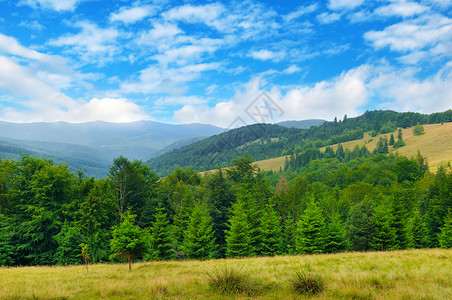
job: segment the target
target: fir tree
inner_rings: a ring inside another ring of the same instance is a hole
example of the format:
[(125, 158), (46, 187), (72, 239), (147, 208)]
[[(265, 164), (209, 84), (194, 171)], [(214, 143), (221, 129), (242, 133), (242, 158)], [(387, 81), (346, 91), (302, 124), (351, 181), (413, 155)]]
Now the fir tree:
[(415, 209), (412, 217), (409, 221), (408, 228), (408, 235), (409, 241), (408, 246), (415, 249), (422, 248), (426, 247), (428, 242), (428, 234), (426, 226), (422, 217), (420, 214), (418, 209)]
[(281, 220), (272, 203), (269, 203), (263, 211), (260, 221), (260, 247), (259, 251), (260, 255), (267, 256), (275, 255), (281, 253), (282, 247), (282, 239)]
[(339, 215), (334, 212), (331, 218), (331, 222), (327, 224), (326, 231), (326, 239), (325, 252), (330, 253), (336, 253), (345, 251), (349, 248), (348, 241), (346, 237), (346, 233), (345, 228), (343, 224), (340, 219)]
[(164, 212), (164, 207), (157, 208), (157, 212), (154, 216), (155, 221), (152, 223), (150, 239), (149, 252), (148, 259), (157, 260), (167, 260), (171, 259), (174, 255), (172, 248), (173, 241), (171, 229), (169, 225), (169, 221), (167, 220), (167, 216)]
[(348, 238), (350, 242), (351, 249), (355, 251), (366, 251), (370, 249), (370, 243), (372, 236), (373, 232), (372, 215), (372, 208), (369, 201), (367, 197), (364, 200), (358, 203), (351, 207), (348, 218), (347, 223), (347, 232)]
[(393, 146), (395, 142), (394, 135), (391, 133), (389, 141), (389, 145), (392, 146)]
[(244, 204), (242, 199), (239, 197), (236, 203), (233, 204), (232, 209), (232, 214), (229, 221), (230, 225), (228, 230), (226, 232), (226, 246), (227, 244), (226, 253), (227, 257), (245, 257), (254, 255), (254, 250), (251, 243), (252, 239), (252, 231), (249, 223), (248, 218)]
[(394, 228), (396, 236), (396, 244), (395, 249), (405, 249), (408, 244), (407, 238), (406, 221), (407, 218), (404, 209), (400, 200), (400, 196), (396, 193), (395, 194), (392, 203), (391, 211), (393, 216), (392, 221), (392, 227)]
[(320, 209), (315, 202), (314, 199), (312, 199), (301, 218), (297, 224), (297, 252), (302, 253), (320, 253), (324, 252), (325, 246), (325, 225), (324, 218)]
[(447, 214), (444, 220), (444, 225), (441, 229), (441, 231), (439, 235), (438, 234), (438, 238), (441, 248), (452, 248), (452, 217), (450, 209), (449, 209)]
[(196, 204), (190, 217), (187, 229), (184, 233), (183, 250), (187, 258), (192, 259), (201, 259), (212, 258), (217, 247), (215, 243), (214, 234), (210, 215), (209, 215), (206, 207), (202, 204)]
[(76, 227), (72, 227), (65, 223), (62, 228), (59, 234), (53, 237), (58, 242), (58, 247), (55, 254), (55, 258), (56, 264), (61, 265), (67, 265), (76, 264), (80, 263), (80, 251), (79, 246), (82, 241), (82, 237), (80, 233), (80, 228)]
[(295, 220), (291, 214), (289, 214), (284, 221), (283, 226), (283, 245), (282, 250), (284, 254), (288, 254), (291, 255), (296, 253), (296, 233), (297, 229)]
[(373, 225), (374, 233), (371, 240), (370, 245), (373, 250), (390, 250), (395, 248), (396, 244), (396, 233), (392, 226), (392, 215), (389, 209), (382, 204), (376, 208), (372, 217), (372, 221)]

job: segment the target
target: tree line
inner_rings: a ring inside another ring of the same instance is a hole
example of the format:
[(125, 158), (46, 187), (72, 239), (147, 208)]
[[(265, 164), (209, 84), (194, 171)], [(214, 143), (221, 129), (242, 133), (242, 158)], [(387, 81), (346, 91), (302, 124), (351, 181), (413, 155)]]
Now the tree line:
[(434, 173), (429, 171), (425, 160), (420, 153), (414, 158), (373, 153), (342, 159), (343, 154), (339, 148), (326, 157), (311, 159), (301, 166), (275, 172), (258, 172), (250, 156), (246, 155), (234, 161), (234, 167), (201, 174), (190, 168), (178, 168), (162, 179), (142, 162), (121, 157), (114, 159), (108, 178), (96, 179), (84, 176), (83, 172), (71, 173), (66, 164), (58, 164), (48, 159), (25, 155), (17, 160), (0, 160), (0, 265), (64, 265), (81, 263), (89, 257), (92, 262), (146, 260), (197, 259), (354, 251), (383, 250), (436, 247), (452, 248), (452, 171), (450, 167), (440, 168)]

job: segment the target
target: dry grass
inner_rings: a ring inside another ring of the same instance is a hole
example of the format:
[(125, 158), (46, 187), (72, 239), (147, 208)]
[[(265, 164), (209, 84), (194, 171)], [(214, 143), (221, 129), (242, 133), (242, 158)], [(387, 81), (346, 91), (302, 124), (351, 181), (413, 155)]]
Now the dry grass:
[[(0, 298), (5, 299), (166, 299), (217, 299), (221, 296), (209, 286), (209, 277), (205, 274), (226, 267), (237, 269), (242, 269), (254, 279), (262, 283), (262, 290), (259, 295), (250, 297), (262, 299), (294, 299), (300, 297), (292, 290), (291, 281), (296, 270), (305, 270), (315, 272), (325, 280), (325, 290), (313, 298), (326, 299), (452, 299), (452, 250), (430, 249), (386, 252), (351, 253), (327, 255), (286, 256), (239, 259), (200, 261), (162, 262), (135, 263), (131, 273), (125, 264), (102, 264), (90, 266), (90, 272), (86, 273), (85, 266), (0, 268)], [(243, 295), (233, 299), (248, 297)]]

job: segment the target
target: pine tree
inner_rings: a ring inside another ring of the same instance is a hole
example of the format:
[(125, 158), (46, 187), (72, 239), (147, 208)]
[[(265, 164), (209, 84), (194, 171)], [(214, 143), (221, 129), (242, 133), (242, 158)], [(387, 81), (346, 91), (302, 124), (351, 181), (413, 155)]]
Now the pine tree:
[(426, 226), (422, 217), (420, 214), (418, 209), (415, 209), (412, 217), (409, 221), (408, 228), (408, 246), (415, 249), (422, 248), (426, 247), (428, 242), (428, 234)]
[(192, 259), (203, 259), (212, 258), (215, 254), (214, 252), (217, 248), (214, 237), (214, 233), (210, 216), (205, 205), (201, 204), (196, 204), (190, 217), (187, 229), (184, 233), (184, 237), (182, 249), (187, 258)]
[(400, 202), (400, 197), (396, 192), (392, 201), (392, 205), (391, 210), (393, 218), (392, 219), (392, 227), (394, 228), (396, 235), (396, 244), (395, 249), (405, 249), (408, 244), (407, 238), (408, 239), (407, 235), (406, 220), (407, 218), (401, 200)]
[(336, 253), (345, 251), (349, 248), (348, 241), (346, 235), (345, 227), (341, 221), (339, 215), (334, 212), (331, 218), (331, 222), (327, 224), (326, 231), (326, 239), (325, 252), (330, 253)]
[(227, 245), (226, 252), (227, 257), (245, 257), (254, 255), (254, 250), (251, 243), (252, 239), (252, 231), (249, 223), (248, 218), (244, 204), (242, 199), (239, 197), (236, 203), (233, 204), (232, 209), (232, 214), (229, 220), (230, 225), (228, 230), (226, 232), (226, 241)]
[(167, 216), (164, 212), (164, 207), (157, 208), (157, 212), (154, 216), (155, 221), (152, 224), (151, 230), (149, 252), (148, 259), (157, 260), (168, 260), (173, 258), (174, 254), (172, 250), (173, 241), (171, 229), (169, 225), (169, 221), (167, 220)]
[(296, 234), (297, 230), (296, 223), (292, 215), (290, 214), (289, 214), (284, 221), (283, 226), (283, 245), (282, 250), (284, 254), (287, 254), (292, 255), (296, 253)]
[(449, 209), (447, 214), (444, 220), (444, 225), (441, 229), (441, 233), (438, 236), (438, 238), (441, 248), (452, 248), (452, 217), (450, 209)]
[(371, 240), (370, 245), (373, 250), (390, 250), (395, 248), (396, 244), (396, 233), (392, 226), (392, 215), (389, 209), (382, 204), (376, 208), (372, 217), (372, 221), (373, 225), (374, 233)]
[(262, 215), (260, 219), (260, 247), (259, 251), (260, 255), (267, 256), (276, 255), (281, 253), (282, 247), (282, 238), (281, 221), (279, 216), (272, 203), (269, 203), (263, 211)]
[(302, 253), (320, 253), (324, 252), (325, 246), (325, 225), (324, 218), (320, 209), (315, 202), (314, 199), (312, 199), (301, 218), (297, 224), (297, 252)]

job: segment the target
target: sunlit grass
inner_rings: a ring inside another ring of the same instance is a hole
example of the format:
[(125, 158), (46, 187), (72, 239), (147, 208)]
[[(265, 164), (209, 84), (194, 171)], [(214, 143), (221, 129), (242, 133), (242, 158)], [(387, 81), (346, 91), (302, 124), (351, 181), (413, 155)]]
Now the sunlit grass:
[(252, 281), (260, 283), (258, 294), (249, 297), (263, 299), (296, 299), (309, 296), (300, 296), (293, 289), (292, 282), (295, 271), (310, 272), (321, 277), (325, 284), (324, 291), (311, 297), (318, 299), (452, 299), (452, 250), (433, 249), (384, 252), (352, 253), (325, 255), (286, 256), (202, 261), (158, 262), (135, 263), (130, 273), (126, 264), (105, 264), (91, 265), (88, 273), (83, 265), (64, 267), (34, 267), (0, 268), (0, 298), (5, 299), (165, 299), (184, 299), (188, 298), (211, 299), (234, 297), (247, 298), (246, 293), (235, 296), (222, 295), (210, 286), (208, 272), (212, 273), (226, 268), (244, 271)]

